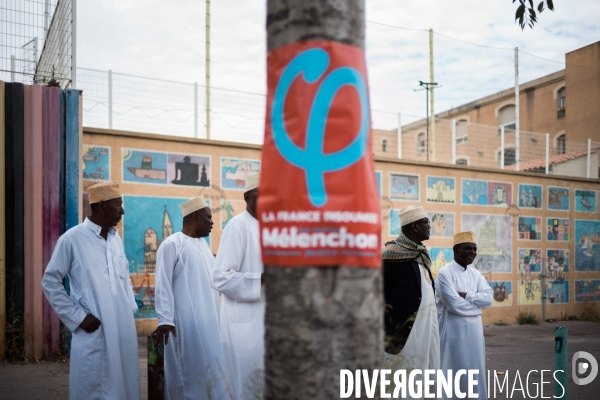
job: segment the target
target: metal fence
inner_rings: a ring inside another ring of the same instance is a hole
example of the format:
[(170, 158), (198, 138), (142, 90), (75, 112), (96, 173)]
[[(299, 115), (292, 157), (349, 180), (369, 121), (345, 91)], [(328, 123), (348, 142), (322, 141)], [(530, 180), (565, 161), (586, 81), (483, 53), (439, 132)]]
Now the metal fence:
[(75, 6), (77, 1), (69, 0), (3, 0), (0, 9), (0, 79), (6, 81), (28, 83), (47, 83), (54, 79), (62, 88), (73, 86), (74, 73), (72, 74), (75, 65), (76, 55), (74, 43), (76, 33)]

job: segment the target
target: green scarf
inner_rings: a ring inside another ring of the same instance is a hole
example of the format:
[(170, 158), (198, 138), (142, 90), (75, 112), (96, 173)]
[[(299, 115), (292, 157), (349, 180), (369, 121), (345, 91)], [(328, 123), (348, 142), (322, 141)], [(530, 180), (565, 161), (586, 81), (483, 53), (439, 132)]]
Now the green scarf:
[(401, 231), (399, 235), (394, 241), (387, 242), (381, 257), (385, 260), (414, 261), (423, 265), (429, 270), (431, 266), (431, 258), (425, 246), (417, 244), (410, 240)]

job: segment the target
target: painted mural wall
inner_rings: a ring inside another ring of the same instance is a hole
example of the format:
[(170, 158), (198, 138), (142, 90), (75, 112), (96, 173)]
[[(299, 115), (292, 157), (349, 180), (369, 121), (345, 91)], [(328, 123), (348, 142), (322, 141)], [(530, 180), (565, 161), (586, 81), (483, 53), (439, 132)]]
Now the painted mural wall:
[[(600, 301), (600, 184), (588, 181), (503, 172), (483, 172), (468, 168), (433, 166), (378, 160), (374, 168), (382, 215), (382, 244), (395, 238), (400, 232), (399, 210), (410, 205), (423, 205), (431, 222), (431, 238), (424, 243), (430, 251), (433, 276), (453, 259), (452, 238), (455, 233), (467, 230), (475, 231), (479, 253), (473, 265), (484, 275), (494, 293), (493, 306), (484, 312), (484, 321), (511, 321), (523, 306), (539, 310), (542, 302), (546, 302), (548, 313), (576, 313), (577, 304), (587, 301)], [(209, 200), (215, 224), (210, 237), (205, 238), (216, 255), (222, 231), (231, 219), (245, 210), (243, 195), (246, 177), (260, 170), (260, 146), (138, 134), (130, 136), (98, 130), (84, 134), (83, 161), (84, 189), (100, 180), (112, 180), (121, 183), (126, 214), (119, 229), (125, 244), (138, 310), (136, 317), (139, 321), (155, 319), (153, 303), (155, 260), (156, 250), (168, 235), (181, 229), (182, 221), (179, 204), (201, 193)]]

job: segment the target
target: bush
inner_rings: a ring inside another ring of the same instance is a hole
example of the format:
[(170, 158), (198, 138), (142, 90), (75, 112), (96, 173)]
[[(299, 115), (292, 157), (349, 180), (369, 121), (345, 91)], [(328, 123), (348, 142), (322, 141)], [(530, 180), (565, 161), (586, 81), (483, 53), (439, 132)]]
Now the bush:
[(507, 326), (508, 324), (508, 323), (501, 320), (498, 320), (500, 321), (493, 323), (497, 326)]
[(518, 317), (517, 316), (517, 321), (519, 325), (527, 325), (525, 324), (538, 325), (539, 323), (539, 319), (537, 315), (533, 312), (528, 312), (520, 311)]

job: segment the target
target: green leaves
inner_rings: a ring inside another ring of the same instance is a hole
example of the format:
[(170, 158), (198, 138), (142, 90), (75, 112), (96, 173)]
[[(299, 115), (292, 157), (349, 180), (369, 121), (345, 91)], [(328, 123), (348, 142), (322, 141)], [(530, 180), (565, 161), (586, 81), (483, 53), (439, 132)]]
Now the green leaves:
[(533, 29), (533, 27), (538, 21), (538, 15), (544, 11), (546, 7), (553, 12), (554, 10), (553, 0), (544, 0), (540, 1), (536, 8), (534, 4), (533, 0), (512, 0), (513, 4), (518, 1), (519, 5), (516, 11), (515, 16), (515, 21), (519, 21), (518, 22), (522, 29), (524, 29), (526, 25)]

